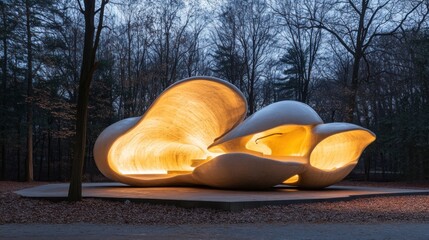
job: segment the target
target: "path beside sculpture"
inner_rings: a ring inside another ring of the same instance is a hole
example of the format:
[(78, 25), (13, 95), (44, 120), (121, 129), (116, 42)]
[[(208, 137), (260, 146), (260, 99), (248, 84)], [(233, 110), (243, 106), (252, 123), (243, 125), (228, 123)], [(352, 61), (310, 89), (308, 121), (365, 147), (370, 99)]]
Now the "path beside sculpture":
[[(362, 197), (393, 195), (420, 194), (429, 194), (429, 190), (425, 189), (405, 189), (370, 187), (344, 186), (332, 186), (322, 190), (298, 190), (294, 188), (283, 186), (278, 186), (266, 191), (243, 191), (223, 190), (207, 188), (197, 188), (175, 187), (164, 188), (158, 187), (146, 188), (132, 187), (119, 183), (85, 183), (83, 186), (83, 197), (94, 198), (99, 198), (119, 200), (129, 200), (160, 204), (168, 204), (183, 207), (201, 207), (228, 210), (232, 211), (268, 205), (276, 205), (287, 204), (296, 202), (327, 201), (344, 200)], [(66, 198), (68, 190), (68, 184), (49, 184), (16, 191), (17, 194), (26, 197), (59, 199)]]
[(52, 238), (71, 239), (104, 239), (108, 240), (115, 239), (219, 239), (335, 239), (429, 239), (429, 224), (419, 223), (410, 223), (376, 224), (371, 225), (363, 224), (226, 224), (219, 224), (211, 225), (207, 224), (193, 225), (177, 225), (173, 226), (169, 225), (115, 225), (93, 224), (80, 223), (82, 224), (60, 224), (56, 225), (40, 224), (12, 224), (0, 225), (0, 239), (48, 239)]

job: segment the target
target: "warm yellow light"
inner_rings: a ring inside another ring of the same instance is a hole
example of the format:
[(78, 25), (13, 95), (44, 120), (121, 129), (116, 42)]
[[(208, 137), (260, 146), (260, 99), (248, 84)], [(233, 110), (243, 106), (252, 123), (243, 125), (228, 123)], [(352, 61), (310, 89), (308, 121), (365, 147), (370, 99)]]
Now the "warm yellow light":
[(324, 187), (338, 182), (352, 170), (365, 147), (375, 140), (375, 135), (368, 130), (352, 124), (338, 123), (324, 124), (315, 111), (307, 105), (293, 101), (283, 101), (272, 104), (262, 109), (243, 121), (247, 106), (244, 96), (232, 85), (221, 80), (205, 77), (197, 77), (178, 82), (163, 92), (143, 116), (121, 120), (105, 129), (100, 135), (94, 146), (94, 156), (97, 166), (103, 174), (114, 180), (137, 186), (160, 186), (207, 185), (212, 187), (253, 189), (270, 187), (282, 183), (311, 188)]
[(304, 156), (308, 152), (309, 138), (310, 133), (309, 126), (288, 125), (284, 125), (255, 134), (251, 138), (246, 144), (247, 149), (263, 153), (264, 155), (281, 156)]
[(146, 170), (138, 172), (134, 171), (130, 171), (130, 172), (123, 170), (120, 173), (124, 175), (160, 175), (167, 174), (167, 171), (163, 170)]
[[(215, 81), (199, 80), (196, 85), (194, 81), (179, 83), (174, 87), (174, 91), (168, 90), (162, 94), (137, 125), (121, 136), (112, 144), (108, 156), (110, 167), (121, 174), (136, 174), (147, 171), (155, 172), (184, 171), (193, 171), (192, 160), (217, 155), (207, 150), (207, 146), (211, 144), (215, 138), (229, 130), (243, 118), (245, 105), (240, 94), (233, 90), (228, 86)], [(203, 92), (206, 98), (200, 97)]]
[(282, 183), (287, 185), (290, 184), (296, 184), (299, 180), (299, 175), (295, 175), (291, 177)]
[(171, 176), (182, 175), (193, 171), (198, 166), (224, 152), (213, 153), (207, 149), (214, 139), (229, 131), (241, 122), (244, 118), (247, 106), (243, 95), (232, 85), (220, 80), (206, 77), (189, 79), (176, 83), (162, 93), (143, 116), (139, 118), (124, 119), (110, 126), (101, 133), (94, 147), (94, 156), (98, 167), (103, 174), (112, 179), (135, 185), (148, 186), (183, 184), (187, 184), (193, 179), (181, 177), (171, 180)]
[(354, 130), (333, 135), (321, 141), (314, 149), (311, 154), (310, 159), (310, 163), (312, 166), (322, 170), (329, 171), (337, 169), (349, 164), (357, 162), (358, 158), (365, 147), (375, 139), (369, 132), (361, 130)]

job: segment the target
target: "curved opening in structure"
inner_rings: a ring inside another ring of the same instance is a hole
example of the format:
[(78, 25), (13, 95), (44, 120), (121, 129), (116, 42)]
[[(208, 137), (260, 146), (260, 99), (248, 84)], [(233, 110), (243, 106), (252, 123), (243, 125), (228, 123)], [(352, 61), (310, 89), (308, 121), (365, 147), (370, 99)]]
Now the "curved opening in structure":
[(328, 137), (323, 140), (315, 147), (310, 156), (310, 164), (314, 167), (326, 171), (332, 171), (345, 166), (356, 162), (364, 149), (370, 143), (376, 138), (367, 131), (361, 130), (353, 130), (350, 131), (339, 133)]
[(299, 175), (295, 175), (291, 177), (290, 178), (283, 182), (283, 184), (294, 184), (298, 182), (299, 180)]
[(284, 125), (261, 132), (253, 135), (250, 140), (246, 144), (246, 149), (262, 153), (263, 155), (278, 156), (290, 156), (297, 157), (306, 155), (308, 151), (309, 139), (310, 130), (308, 126), (294, 125)]
[(246, 109), (246, 103), (240, 93), (230, 84), (216, 81), (202, 79), (197, 81), (186, 81), (175, 85), (163, 93), (155, 102), (138, 123), (131, 129), (118, 138), (111, 146), (108, 156), (108, 162), (111, 169), (122, 175), (157, 174), (182, 174), (191, 172), (195, 167), (198, 161), (203, 161), (216, 155), (206, 149), (214, 141), (212, 140), (228, 131), (238, 124), (244, 117)]

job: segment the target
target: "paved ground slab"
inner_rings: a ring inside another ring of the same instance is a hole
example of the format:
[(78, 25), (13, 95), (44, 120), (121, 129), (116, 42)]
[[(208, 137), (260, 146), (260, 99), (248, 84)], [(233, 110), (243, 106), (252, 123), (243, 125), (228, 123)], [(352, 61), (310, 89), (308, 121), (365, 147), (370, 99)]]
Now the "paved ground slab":
[(30, 239), (34, 240), (43, 239), (103, 239), (107, 240), (120, 239), (231, 239), (328, 239), (332, 240), (343, 239), (388, 239), (392, 240), (401, 239), (408, 239), (412, 240), (417, 239), (425, 240), (429, 239), (429, 224), (413, 223), (375, 224), (370, 225), (364, 224), (231, 224), (207, 225), (203, 224), (195, 225), (118, 225), (82, 224), (59, 224), (55, 225), (39, 224), (12, 224), (0, 225), (0, 239)]
[[(162, 187), (146, 188), (132, 187), (118, 183), (85, 183), (83, 186), (83, 197), (92, 198), (103, 198), (114, 200), (127, 201), (125, 200), (162, 204), (169, 204), (184, 207), (200, 207), (220, 209), (233, 211), (248, 208), (270, 205), (288, 204), (297, 202), (328, 201), (343, 200), (364, 197), (394, 195), (421, 194), (429, 194), (429, 190), (419, 189), (404, 189), (369, 187), (343, 186), (333, 186), (320, 190), (297, 190), (299, 189), (283, 186), (278, 186), (266, 191), (239, 191), (202, 188), (172, 187)], [(56, 199), (63, 199), (67, 196), (69, 184), (49, 184), (16, 191), (16, 193), (24, 197)]]

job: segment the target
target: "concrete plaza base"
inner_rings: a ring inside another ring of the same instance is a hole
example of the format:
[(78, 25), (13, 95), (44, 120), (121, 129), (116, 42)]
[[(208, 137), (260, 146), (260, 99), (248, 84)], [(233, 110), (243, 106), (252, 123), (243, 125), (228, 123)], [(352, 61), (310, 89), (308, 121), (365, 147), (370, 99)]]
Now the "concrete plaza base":
[[(129, 186), (119, 183), (83, 183), (83, 197), (88, 198), (99, 198), (113, 200), (124, 201), (128, 200), (158, 204), (167, 204), (181, 207), (198, 208), (198, 207), (220, 209), (232, 211), (269, 205), (280, 205), (284, 204), (308, 202), (348, 200), (361, 197), (389, 196), (396, 195), (414, 195), (429, 194), (429, 190), (421, 189), (403, 189), (371, 187), (341, 186), (333, 186), (320, 190), (303, 190), (280, 185), (265, 191), (246, 191), (224, 190), (205, 188), (175, 187), (154, 187), (146, 188)], [(69, 184), (65, 183), (62, 184), (49, 184), (21, 190), (14, 192), (24, 197), (50, 199), (55, 200), (64, 200), (67, 196)]]

